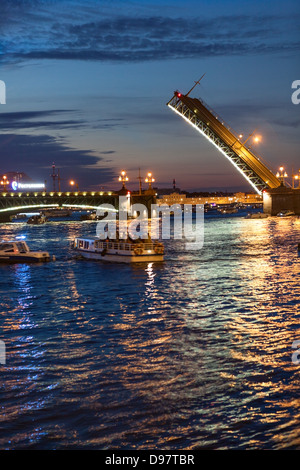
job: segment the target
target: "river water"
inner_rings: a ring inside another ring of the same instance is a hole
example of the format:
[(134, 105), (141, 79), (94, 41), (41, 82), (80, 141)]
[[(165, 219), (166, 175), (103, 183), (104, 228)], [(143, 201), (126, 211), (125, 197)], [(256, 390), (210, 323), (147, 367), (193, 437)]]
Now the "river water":
[(1, 381), (0, 449), (152, 449), (167, 450), (182, 449), (300, 449), (299, 361), (295, 360), (293, 343), (299, 339), (300, 263), (296, 247), (300, 239), (300, 219), (296, 217), (255, 220), (244, 219), (245, 214), (215, 216), (205, 214), (205, 245), (201, 250), (186, 251), (183, 240), (165, 241), (166, 254), (164, 264), (122, 265), (75, 259), (68, 246), (74, 236), (95, 235), (96, 223), (76, 220), (52, 221), (40, 226), (29, 226), (24, 221), (0, 225), (0, 237), (7, 240), (24, 234), (31, 248), (45, 250), (56, 256), (56, 261), (39, 265), (0, 265), (0, 338), (6, 345), (6, 363), (0, 365)]

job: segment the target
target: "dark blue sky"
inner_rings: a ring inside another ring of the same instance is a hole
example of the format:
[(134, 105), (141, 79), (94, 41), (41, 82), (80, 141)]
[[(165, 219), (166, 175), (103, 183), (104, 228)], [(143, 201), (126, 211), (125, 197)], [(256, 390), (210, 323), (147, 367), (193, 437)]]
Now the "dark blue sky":
[(291, 103), (292, 82), (300, 78), (300, 7), (298, 1), (178, 1), (174, 0), (116, 1), (40, 1), (1, 1), (0, 22), (0, 79), (5, 81), (7, 89), (6, 104), (0, 106), (0, 172), (24, 171), (39, 181), (50, 180), (52, 161), (59, 167), (65, 188), (70, 179), (76, 179), (81, 188), (90, 189), (100, 188), (113, 189), (118, 187), (117, 177), (122, 167), (127, 170), (132, 188), (136, 187), (139, 166), (143, 175), (152, 170), (160, 187), (171, 186), (174, 177), (181, 189), (251, 189), (229, 163), (209, 143), (165, 106), (176, 88), (186, 93), (202, 74), (206, 74), (200, 85), (194, 90), (194, 96), (203, 98), (237, 132), (246, 136), (255, 130), (262, 138), (256, 150), (275, 171), (283, 163), (290, 172), (299, 167), (299, 146), (300, 107)]

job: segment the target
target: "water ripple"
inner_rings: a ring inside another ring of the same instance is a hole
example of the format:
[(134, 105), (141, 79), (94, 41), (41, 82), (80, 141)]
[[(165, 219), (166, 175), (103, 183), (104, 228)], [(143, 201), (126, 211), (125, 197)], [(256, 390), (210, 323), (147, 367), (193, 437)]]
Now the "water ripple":
[(58, 262), (37, 266), (0, 266), (0, 312), (1, 338), (5, 341), (7, 352), (6, 366), (2, 364), (0, 448), (6, 449), (300, 449), (299, 365), (292, 363), (292, 343), (299, 339), (299, 260), (296, 250), (299, 239), (299, 219), (279, 220), (275, 219), (249, 220), (235, 217), (230, 219), (207, 219), (204, 250), (185, 252), (181, 241), (166, 242), (166, 262), (160, 266), (151, 264), (136, 266), (110, 265), (74, 259), (67, 247), (71, 238), (82, 233), (94, 235), (95, 225), (76, 222), (53, 223), (42, 227), (29, 227), (21, 223), (1, 225), (2, 238), (26, 233), (33, 248), (44, 249), (56, 255)]

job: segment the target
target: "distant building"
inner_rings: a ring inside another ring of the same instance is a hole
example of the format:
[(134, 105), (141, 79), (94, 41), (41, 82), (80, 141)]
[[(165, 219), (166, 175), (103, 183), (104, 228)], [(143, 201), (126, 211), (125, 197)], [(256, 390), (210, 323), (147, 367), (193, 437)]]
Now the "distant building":
[(13, 181), (19, 182), (22, 183), (29, 183), (33, 181), (26, 173), (22, 172), (8, 172), (0, 174), (0, 179), (3, 179), (3, 176), (6, 176), (8, 181), (12, 182)]
[(179, 193), (181, 192), (180, 188), (175, 187), (175, 189), (173, 188), (154, 188), (158, 196), (163, 195), (168, 195), (172, 193)]
[(262, 203), (262, 196), (255, 193), (238, 193), (227, 195), (217, 195), (212, 194), (204, 196), (194, 196), (189, 198), (187, 194), (172, 192), (174, 193), (162, 195), (156, 200), (159, 205), (164, 204), (172, 205), (175, 204), (189, 204), (193, 205), (200, 204), (258, 204)]

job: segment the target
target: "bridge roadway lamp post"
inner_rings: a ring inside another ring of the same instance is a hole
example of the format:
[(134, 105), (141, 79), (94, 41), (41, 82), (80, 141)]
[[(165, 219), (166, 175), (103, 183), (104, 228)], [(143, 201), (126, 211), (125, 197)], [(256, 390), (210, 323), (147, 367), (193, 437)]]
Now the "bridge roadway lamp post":
[(129, 180), (124, 169), (123, 171), (122, 169), (121, 174), (119, 177), (119, 181), (122, 182), (122, 189), (126, 189), (125, 187), (125, 183)]
[(79, 188), (78, 186), (78, 182), (77, 184), (73, 179), (72, 181), (71, 179), (70, 184), (72, 187), (75, 186), (76, 186), (77, 192)]
[(156, 181), (155, 180), (152, 176), (152, 174), (150, 171), (147, 175), (146, 179), (145, 177), (145, 182), (149, 184), (149, 190), (153, 189), (152, 188), (152, 183)]
[[(254, 136), (253, 139), (253, 143), (257, 143), (260, 142), (261, 138), (258, 136)], [(248, 148), (250, 150), (252, 146), (251, 144)]]
[(296, 189), (295, 186), (295, 181), (299, 182), (298, 183), (298, 189), (300, 189), (300, 169), (298, 173), (299, 174), (294, 174), (293, 177), (293, 181), (292, 188), (295, 189)]
[(284, 185), (284, 179), (288, 177), (288, 175), (286, 171), (284, 171), (284, 167), (282, 166), (278, 168), (280, 169), (279, 170), (276, 175), (278, 179), (279, 178), (281, 180), (281, 184)]
[(4, 175), (1, 181), (1, 185), (3, 186), (3, 191), (6, 191), (6, 188), (9, 183), (8, 179), (7, 181), (7, 177), (8, 176)]

